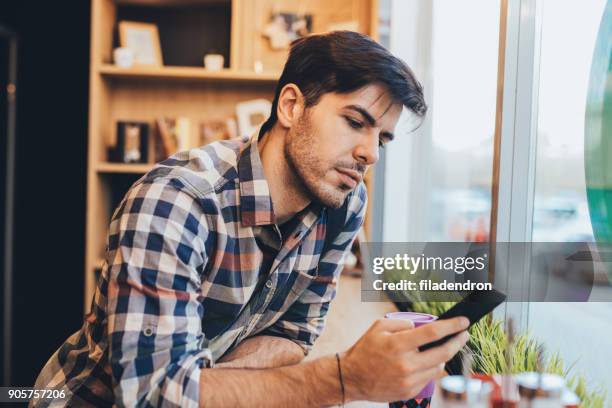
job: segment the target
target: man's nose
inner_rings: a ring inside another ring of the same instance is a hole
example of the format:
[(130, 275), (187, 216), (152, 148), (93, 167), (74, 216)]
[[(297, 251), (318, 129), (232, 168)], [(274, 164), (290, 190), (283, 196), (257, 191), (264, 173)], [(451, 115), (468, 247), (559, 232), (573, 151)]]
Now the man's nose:
[(354, 158), (360, 163), (367, 165), (373, 165), (378, 161), (379, 157), (379, 142), (378, 133), (372, 132), (371, 134), (363, 138), (361, 143), (355, 148), (354, 153)]

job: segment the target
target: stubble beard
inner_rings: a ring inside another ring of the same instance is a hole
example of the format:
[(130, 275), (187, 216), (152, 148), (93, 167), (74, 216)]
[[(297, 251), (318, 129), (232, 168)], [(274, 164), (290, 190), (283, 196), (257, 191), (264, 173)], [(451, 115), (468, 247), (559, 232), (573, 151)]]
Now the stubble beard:
[(284, 150), (284, 155), (289, 167), (296, 175), (296, 182), (300, 183), (300, 188), (310, 200), (317, 202), (326, 207), (335, 208), (339, 208), (343, 204), (350, 189), (345, 189), (339, 186), (334, 186), (324, 180), (327, 173), (333, 170), (333, 167), (323, 162), (317, 154), (313, 131), (307, 113), (298, 120), (295, 130), (291, 129)]

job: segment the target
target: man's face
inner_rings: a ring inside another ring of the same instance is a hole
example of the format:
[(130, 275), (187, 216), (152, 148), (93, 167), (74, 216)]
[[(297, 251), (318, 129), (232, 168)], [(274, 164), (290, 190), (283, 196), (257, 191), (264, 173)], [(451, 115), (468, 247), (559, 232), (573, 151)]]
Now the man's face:
[(356, 91), (346, 94), (328, 93), (323, 95), (315, 105), (306, 109), (295, 125), (289, 129), (285, 145), (285, 156), (289, 164), (301, 179), (305, 193), (312, 199), (328, 207), (337, 208), (341, 206), (349, 192), (354, 189), (363, 178), (366, 170), (378, 160), (380, 147), (393, 139), (393, 132), (401, 113), (402, 106), (392, 100), (388, 92), (381, 85), (369, 85)]

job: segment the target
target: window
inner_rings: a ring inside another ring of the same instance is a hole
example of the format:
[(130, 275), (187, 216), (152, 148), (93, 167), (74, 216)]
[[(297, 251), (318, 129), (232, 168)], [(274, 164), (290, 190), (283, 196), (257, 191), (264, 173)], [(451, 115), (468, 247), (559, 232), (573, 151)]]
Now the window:
[[(587, 185), (585, 181), (585, 115), (588, 89), (596, 39), (606, 4), (606, 0), (593, 0), (578, 3), (572, 0), (542, 0), (542, 22), (540, 51), (539, 92), (537, 103), (537, 145), (532, 241), (588, 242), (595, 240), (587, 200)], [(612, 390), (612, 376), (602, 361), (612, 361), (611, 337), (612, 303), (551, 303), (531, 302), (528, 311), (529, 330), (552, 351), (558, 351), (568, 364), (575, 363), (574, 371), (582, 373), (592, 385), (603, 384), (605, 389)], [(595, 290), (612, 292), (606, 275), (594, 277), (599, 286)]]
[(488, 0), (442, 1), (392, 0), (390, 47), (392, 51), (410, 65), (423, 84), (430, 109), (426, 118), (416, 132), (409, 133), (416, 125), (407, 114), (401, 117), (396, 140), (385, 152), (384, 241), (485, 241), (489, 240), (493, 146), (495, 124), (500, 2)]
[[(612, 35), (612, 2), (604, 0), (577, 2), (573, 0), (506, 0), (504, 41), (500, 42), (500, 1), (478, 0), (391, 0), (389, 47), (410, 65), (423, 83), (430, 110), (427, 118), (416, 132), (402, 135), (414, 126), (407, 114), (400, 123), (396, 140), (385, 152), (384, 169), (383, 242), (455, 241), (542, 242), (612, 242), (612, 179), (610, 131), (603, 131), (597, 143), (585, 138), (585, 127), (592, 118), (585, 116), (592, 78), (593, 55), (598, 35), (607, 38), (609, 48)], [(602, 385), (604, 389), (612, 390), (612, 376), (603, 361), (612, 361), (612, 302), (566, 303), (516, 302), (507, 304), (501, 315), (514, 317), (521, 330), (528, 330), (551, 352), (558, 352), (573, 373), (584, 375), (590, 386)], [(531, 286), (532, 266), (528, 260), (513, 261), (512, 271), (521, 272), (512, 276), (526, 292)], [(603, 271), (595, 276), (594, 292), (612, 300), (612, 271)], [(496, 113), (501, 117), (499, 156), (494, 164), (494, 134)], [(610, 75), (609, 71), (600, 78), (600, 90), (610, 99)], [(499, 168), (497, 204), (492, 198), (493, 168)], [(612, 100), (599, 117), (603, 127), (610, 124)], [(496, 112), (498, 77), (503, 91), (503, 103)], [(610, 65), (610, 48), (600, 50), (606, 70)], [(499, 44), (504, 57), (503, 74), (498, 76)], [(489, 228), (493, 206), (496, 232), (492, 238)], [(589, 171), (600, 179), (589, 181)]]

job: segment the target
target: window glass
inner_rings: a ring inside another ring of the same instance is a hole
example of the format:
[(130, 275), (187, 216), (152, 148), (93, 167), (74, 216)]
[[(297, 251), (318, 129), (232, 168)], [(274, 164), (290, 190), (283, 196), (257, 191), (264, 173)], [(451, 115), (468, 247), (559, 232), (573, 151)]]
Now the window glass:
[(482, 0), (446, 1), (392, 0), (390, 45), (392, 52), (404, 59), (414, 70), (424, 87), (429, 110), (427, 117), (415, 133), (407, 133), (417, 125), (406, 113), (400, 121), (398, 136), (385, 152), (385, 205), (383, 233), (385, 241), (487, 241), (489, 236), (491, 197), (493, 145), (495, 123), (500, 1)]
[[(585, 124), (587, 98), (595, 45), (606, 4), (605, 0), (590, 0), (586, 2), (576, 2), (572, 0), (543, 0), (539, 82), (535, 196), (532, 241), (549, 242), (594, 242), (593, 225), (590, 214), (585, 175)], [(592, 386), (602, 384), (607, 390), (612, 390), (612, 374), (602, 361), (612, 361), (612, 349), (610, 341), (612, 337), (612, 303), (544, 303), (532, 302), (529, 306), (529, 326), (532, 333), (552, 352), (559, 351), (567, 366), (574, 364), (573, 371), (584, 375)], [(594, 291), (610, 291), (607, 275), (596, 270)]]

